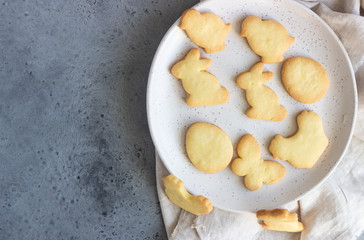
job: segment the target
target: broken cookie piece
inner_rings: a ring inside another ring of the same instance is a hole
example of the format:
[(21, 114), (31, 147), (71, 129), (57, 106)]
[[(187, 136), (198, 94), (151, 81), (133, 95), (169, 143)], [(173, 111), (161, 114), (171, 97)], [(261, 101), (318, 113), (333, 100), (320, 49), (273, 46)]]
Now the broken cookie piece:
[(173, 175), (171, 174), (162, 178), (165, 188), (165, 192), (171, 202), (185, 210), (196, 215), (207, 214), (212, 211), (213, 207), (209, 199), (204, 197), (200, 195), (196, 196), (197, 195), (191, 195), (186, 189), (183, 182)]
[(298, 217), (296, 213), (291, 213), (286, 209), (275, 209), (273, 210), (259, 210), (256, 214), (257, 218), (261, 220), (263, 220), (262, 227), (269, 230), (281, 231), (292, 232), (300, 232), (304, 230), (304, 227), (302, 223), (298, 221)]

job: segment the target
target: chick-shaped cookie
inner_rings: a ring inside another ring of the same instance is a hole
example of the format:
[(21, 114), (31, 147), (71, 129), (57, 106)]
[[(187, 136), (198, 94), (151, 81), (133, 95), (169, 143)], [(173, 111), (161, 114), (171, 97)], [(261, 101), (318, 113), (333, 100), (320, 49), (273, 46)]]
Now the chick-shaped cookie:
[(284, 120), (287, 114), (286, 108), (281, 105), (278, 97), (273, 90), (263, 84), (269, 81), (273, 76), (273, 72), (263, 72), (264, 64), (259, 62), (252, 67), (250, 71), (242, 73), (238, 76), (236, 81), (238, 86), (246, 91), (246, 98), (251, 107), (247, 110), (246, 114), (249, 118), (265, 120), (276, 121), (280, 121)]
[(277, 182), (283, 178), (286, 173), (286, 169), (280, 164), (274, 161), (269, 161), (261, 159), (261, 152), (259, 144), (253, 136), (249, 134), (243, 136), (239, 143), (237, 147), (237, 152), (239, 157), (233, 160), (231, 166), (232, 171), (239, 176), (245, 176), (244, 181), (247, 188), (253, 191), (257, 190), (261, 187), (263, 183), (268, 184), (273, 184)]
[(175, 204), (185, 210), (196, 215), (204, 214), (208, 214), (213, 208), (213, 206), (208, 198), (198, 195), (199, 196), (189, 194), (185, 187), (183, 182), (173, 175), (171, 174), (162, 178), (165, 188), (165, 192), (171, 202)]
[(212, 61), (211, 59), (204, 59), (200, 58), (200, 51), (196, 48), (189, 51), (189, 52), (184, 59), (178, 62), (173, 66), (171, 71), (174, 76), (182, 80), (183, 87), (187, 94), (186, 103), (190, 106), (194, 107), (199, 106), (212, 105), (223, 104), (227, 102), (230, 96), (228, 91), (221, 86), (217, 78), (213, 75), (205, 70), (211, 65)]
[(208, 54), (224, 50), (226, 46), (224, 42), (227, 36), (231, 29), (231, 23), (225, 24), (219, 17), (214, 14), (210, 13), (201, 13), (194, 9), (188, 9), (183, 13), (179, 27), (184, 30), (185, 30), (190, 39), (196, 44), (204, 49)]
[(263, 220), (262, 227), (269, 230), (281, 231), (292, 232), (300, 232), (304, 230), (304, 227), (302, 223), (298, 221), (298, 217), (296, 213), (291, 213), (286, 209), (274, 209), (272, 210), (260, 210), (256, 213), (256, 217), (261, 220)]
[(271, 63), (280, 62), (284, 60), (283, 54), (295, 40), (295, 38), (290, 36), (284, 26), (277, 22), (272, 20), (263, 20), (256, 16), (249, 16), (242, 21), (240, 37), (246, 37), (249, 44), (252, 49), (257, 55), (261, 56), (261, 61), (264, 63)]
[(273, 155), (274, 160), (278, 158), (284, 161), (287, 160), (292, 165), (297, 168), (312, 168), (326, 148), (328, 144), (328, 139), (324, 132), (320, 116), (312, 111), (302, 111), (297, 118), (298, 130), (293, 136), (286, 138), (280, 135), (276, 135), (270, 143), (269, 150)]

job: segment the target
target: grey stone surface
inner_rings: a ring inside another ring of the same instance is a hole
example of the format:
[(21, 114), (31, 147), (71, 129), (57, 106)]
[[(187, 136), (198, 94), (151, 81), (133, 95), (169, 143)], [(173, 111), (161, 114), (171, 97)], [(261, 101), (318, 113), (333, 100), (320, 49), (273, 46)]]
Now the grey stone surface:
[(149, 134), (145, 106), (147, 77), (154, 53), (165, 32), (184, 10), (195, 4), (197, 0), (172, 1), (168, 0), (137, 1), (129, 0), (82, 0), (78, 1), (34, 0), (0, 0), (0, 239), (162, 239), (166, 238), (155, 186), (155, 170), (154, 147)]

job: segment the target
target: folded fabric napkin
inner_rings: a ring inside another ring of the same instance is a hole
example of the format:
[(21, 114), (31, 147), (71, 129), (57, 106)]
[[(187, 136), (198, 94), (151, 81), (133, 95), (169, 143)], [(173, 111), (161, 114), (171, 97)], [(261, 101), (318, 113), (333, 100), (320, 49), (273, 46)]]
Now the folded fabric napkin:
[(364, 231), (364, 172), (364, 17), (360, 16), (360, 6), (364, 8), (364, 0), (343, 0), (297, 1), (310, 8), (317, 14), (335, 31), (349, 54), (356, 76), (359, 99), (359, 106), (356, 127), (353, 138), (345, 156), (333, 174), (321, 185), (298, 201), (289, 203), (284, 207), (291, 211), (298, 212), (306, 229), (301, 233), (292, 233), (264, 230), (257, 220), (255, 213), (234, 213), (219, 209), (215, 207), (213, 211), (206, 215), (196, 216), (181, 209), (170, 202), (164, 192), (161, 178), (169, 174), (156, 153), (156, 173), (158, 194), (167, 233), (170, 239), (292, 239), (307, 239), (311, 240), (318, 239), (355, 239)]

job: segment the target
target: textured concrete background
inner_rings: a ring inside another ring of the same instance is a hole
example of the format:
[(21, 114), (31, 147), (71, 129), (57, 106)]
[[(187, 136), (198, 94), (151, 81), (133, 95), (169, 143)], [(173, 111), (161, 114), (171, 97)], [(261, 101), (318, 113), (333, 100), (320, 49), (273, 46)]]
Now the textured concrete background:
[(168, 0), (120, 0), (70, 0), (64, 1), (42, 0), (0, 0), (0, 239), (162, 239), (166, 238), (155, 186), (155, 171), (154, 148), (149, 133), (145, 109), (147, 77), (154, 53), (165, 32), (184, 10), (195, 4), (197, 0), (172, 1)]

